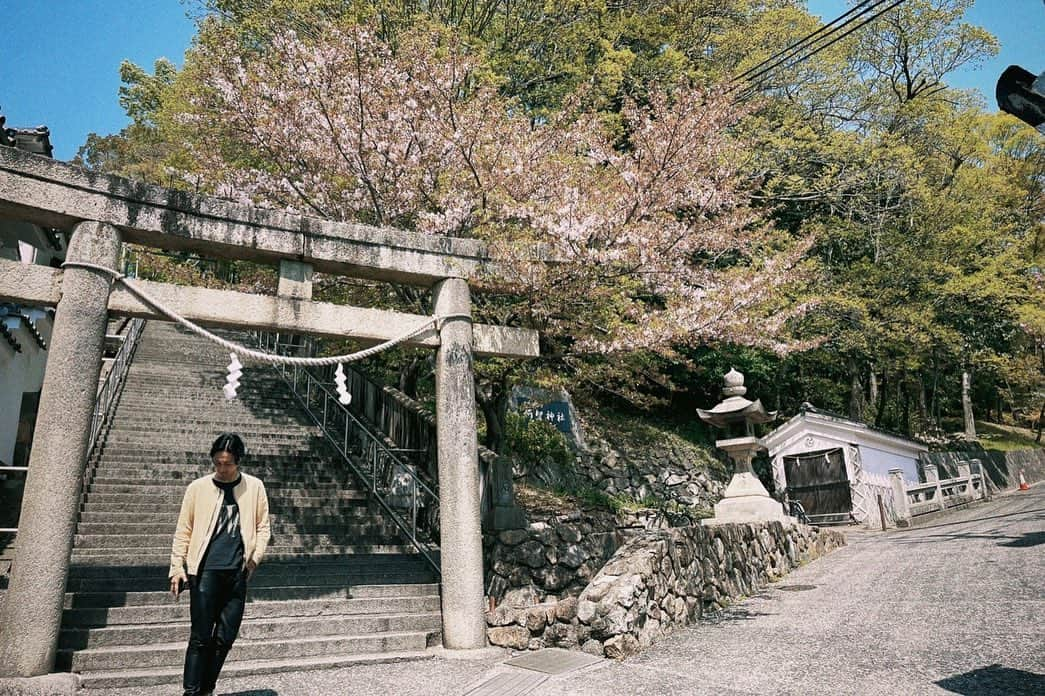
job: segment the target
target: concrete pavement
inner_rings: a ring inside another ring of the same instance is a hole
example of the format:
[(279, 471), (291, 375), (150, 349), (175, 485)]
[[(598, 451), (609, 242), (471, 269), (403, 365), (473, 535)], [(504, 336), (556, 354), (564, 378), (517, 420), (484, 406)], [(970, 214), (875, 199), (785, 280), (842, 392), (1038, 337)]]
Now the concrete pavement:
[[(1045, 694), (1045, 489), (1044, 485), (938, 519), (923, 527), (880, 534), (852, 533), (849, 546), (798, 570), (755, 596), (661, 641), (645, 654), (622, 663), (606, 662), (578, 672), (549, 678), (527, 696), (721, 695), (790, 694), (901, 695), (941, 694), (990, 695)], [(218, 693), (238, 696), (371, 695), (462, 695), (491, 675), (505, 670), (502, 657), (488, 654), (477, 660), (432, 660), (321, 672), (266, 675), (224, 681)], [(175, 693), (169, 686), (113, 691), (114, 696), (148, 696)]]

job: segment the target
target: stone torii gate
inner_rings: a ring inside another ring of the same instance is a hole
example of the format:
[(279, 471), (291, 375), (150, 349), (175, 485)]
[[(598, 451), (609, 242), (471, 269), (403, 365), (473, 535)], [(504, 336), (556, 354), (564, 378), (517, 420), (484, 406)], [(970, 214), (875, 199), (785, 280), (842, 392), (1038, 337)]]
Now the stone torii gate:
[[(393, 339), (432, 317), (311, 301), (312, 270), (360, 278), (400, 282), (433, 288), (433, 314), (448, 319), (409, 340), (406, 345), (436, 348), (437, 434), (441, 527), (443, 644), (447, 649), (474, 649), (486, 646), (473, 369), (473, 355), (525, 357), (538, 355), (536, 331), (471, 323), (470, 285), (481, 288), (482, 279), (497, 276), (482, 244), (472, 240), (415, 234), (355, 224), (337, 223), (256, 208), (87, 172), (78, 167), (0, 146), (0, 216), (73, 231), (66, 260), (116, 269), (123, 241), (217, 257), (279, 265), (280, 279), (277, 297), (139, 281), (134, 281), (166, 306), (192, 321), (215, 327), (263, 329), (351, 339), (371, 344)], [(110, 315), (168, 319), (100, 271), (75, 266), (62, 270), (0, 260), (0, 301), (57, 307), (19, 524), (18, 550), (0, 620), (0, 676), (44, 675), (53, 668), (107, 321)]]

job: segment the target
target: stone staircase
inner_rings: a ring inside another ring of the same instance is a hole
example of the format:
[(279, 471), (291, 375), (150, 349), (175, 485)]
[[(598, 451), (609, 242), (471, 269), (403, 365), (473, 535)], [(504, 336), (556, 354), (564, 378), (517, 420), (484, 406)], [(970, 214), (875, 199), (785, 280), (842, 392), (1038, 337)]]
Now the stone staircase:
[(190, 625), (188, 595), (176, 601), (167, 592), (170, 546), (184, 488), (192, 479), (210, 472), (209, 447), (220, 431), (238, 431), (248, 447), (241, 469), (264, 480), (270, 502), (273, 536), (264, 562), (251, 581), (242, 629), (222, 674), (226, 676), (420, 658), (440, 639), (440, 604), (436, 574), (374, 509), (346, 467), (270, 367), (247, 368), (236, 400), (227, 402), (221, 392), (229, 353), (173, 325), (151, 322), (146, 327), (112, 423), (101, 447), (92, 455), (71, 562), (56, 668), (80, 673), (87, 689), (179, 682)]

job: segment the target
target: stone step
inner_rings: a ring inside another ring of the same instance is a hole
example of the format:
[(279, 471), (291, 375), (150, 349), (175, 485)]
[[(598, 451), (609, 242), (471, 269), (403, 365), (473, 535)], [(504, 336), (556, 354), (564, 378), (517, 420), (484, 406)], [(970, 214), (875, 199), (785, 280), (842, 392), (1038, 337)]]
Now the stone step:
[(270, 416), (247, 419), (239, 418), (222, 419), (215, 417), (211, 418), (205, 413), (197, 409), (190, 413), (180, 414), (177, 421), (168, 423), (163, 417), (170, 417), (171, 413), (169, 409), (163, 411), (157, 410), (155, 414), (128, 411), (118, 412), (110, 424), (110, 431), (131, 433), (138, 432), (165, 432), (174, 428), (201, 433), (213, 433), (216, 439), (218, 433), (234, 432), (246, 439), (256, 433), (294, 433), (304, 435), (319, 433), (319, 428), (307, 416), (284, 412), (283, 417)]
[[(192, 476), (199, 477), (213, 472), (213, 465), (206, 454), (199, 451), (175, 452), (145, 452), (133, 450), (109, 450), (95, 460), (95, 472), (101, 471), (125, 469), (180, 473), (185, 477)], [(306, 450), (302, 453), (257, 454), (249, 452), (240, 464), (245, 472), (264, 471), (266, 466), (275, 471), (287, 470), (344, 472), (350, 470), (348, 465), (339, 455), (331, 456), (320, 450), (315, 452)]]
[[(434, 570), (426, 564), (375, 564), (368, 559), (346, 569), (326, 571), (312, 570), (294, 575), (272, 570), (272, 565), (265, 562), (251, 579), (251, 588), (277, 590), (290, 587), (311, 587), (324, 592), (341, 589), (375, 585), (428, 585), (439, 581)], [(83, 573), (67, 581), (67, 593), (118, 594), (157, 592), (164, 597), (169, 588), (168, 567), (114, 565), (78, 566), (82, 570), (97, 570), (108, 575), (93, 576)], [(129, 572), (142, 569), (149, 571), (144, 575)], [(360, 558), (369, 558), (361, 553)]]
[[(438, 612), (410, 613), (397, 612), (393, 606), (387, 608), (396, 613), (335, 616), (275, 618), (264, 620), (244, 618), (238, 637), (239, 641), (283, 639), (288, 640), (313, 636), (360, 636), (372, 634), (396, 632), (436, 631), (440, 629), (441, 618)], [(140, 626), (119, 626), (82, 629), (65, 629), (61, 632), (59, 650), (79, 650), (106, 647), (140, 645), (151, 643), (166, 643), (186, 640), (190, 632), (191, 622), (173, 622)]]
[[(198, 365), (191, 365), (178, 360), (150, 360), (148, 355), (142, 354), (140, 363), (136, 358), (132, 363), (128, 378), (133, 377), (139, 380), (147, 380), (152, 377), (165, 382), (175, 381), (179, 377), (188, 377), (198, 379), (210, 377), (224, 381), (227, 373), (228, 357), (221, 361), (201, 360)], [(250, 364), (243, 367), (242, 371), (244, 376), (248, 376), (256, 380), (269, 383), (283, 383), (279, 372), (273, 367)]]
[[(158, 471), (146, 469), (132, 470), (116, 470), (105, 468), (92, 476), (88, 491), (94, 491), (96, 486), (138, 486), (149, 487), (155, 485), (180, 485), (183, 489), (200, 475), (186, 476), (177, 471)], [(266, 487), (276, 491), (282, 488), (308, 487), (314, 485), (320, 485), (325, 490), (330, 488), (356, 490), (360, 489), (353, 479), (345, 473), (338, 477), (330, 475), (315, 473), (310, 476), (308, 471), (261, 471), (256, 467), (252, 467), (251, 473), (266, 482)], [(282, 474), (296, 474), (293, 478)]]
[[(368, 527), (372, 534), (353, 534), (346, 530), (342, 533), (329, 534), (325, 533), (273, 533), (273, 543), (269, 545), (268, 551), (278, 551), (285, 548), (306, 550), (330, 548), (335, 549), (342, 546), (381, 545), (395, 540), (394, 535), (384, 533), (389, 526), (380, 524)], [(139, 549), (146, 554), (150, 549), (167, 548), (168, 555), (174, 530), (169, 530), (165, 533), (149, 534), (76, 534), (74, 538), (75, 547), (79, 552), (98, 551), (113, 549)]]
[[(352, 490), (340, 490), (328, 492), (318, 492), (305, 489), (292, 489), (280, 487), (269, 489), (270, 506), (275, 496), (273, 491), (278, 491), (281, 503), (297, 506), (323, 506), (326, 502), (360, 500), (365, 500), (367, 496), (363, 492)], [(134, 504), (142, 501), (142, 495), (138, 493), (102, 493), (92, 492), (85, 495), (86, 505), (99, 504)], [(168, 503), (181, 503), (185, 486), (179, 487), (168, 487), (150, 492), (148, 498), (157, 504)], [(152, 487), (146, 486), (143, 490), (148, 490)]]
[[(319, 656), (422, 650), (428, 647), (429, 639), (437, 631), (413, 631), (405, 632), (374, 633), (366, 636), (318, 636), (298, 638), (290, 640), (237, 640), (227, 659), (229, 663), (246, 660), (279, 659)], [(74, 652), (60, 650), (56, 664), (76, 672), (87, 671), (174, 666), (183, 662), (185, 653), (185, 641), (138, 646), (123, 646), (87, 649)]]
[[(436, 582), (438, 578), (422, 556), (412, 549), (408, 552), (399, 554), (357, 554), (345, 556), (313, 556), (309, 558), (298, 557), (281, 560), (266, 558), (251, 581), (251, 587), (299, 586), (305, 584), (319, 585), (365, 583), (373, 576), (389, 576), (388, 583), (401, 583), (403, 578), (420, 574), (425, 579), (408, 582)], [(169, 555), (156, 564), (128, 563), (73, 565), (70, 570), (67, 588), (70, 592), (88, 588), (93, 590), (132, 591), (163, 590), (168, 587)], [(151, 581), (159, 584), (148, 585)]]
[[(316, 499), (285, 501), (280, 498), (270, 498), (270, 515), (279, 515), (289, 519), (301, 519), (311, 516), (319, 515), (325, 518), (335, 519), (360, 508), (365, 509), (368, 501), (366, 495), (355, 499), (337, 501)], [(143, 504), (140, 497), (130, 496), (122, 496), (118, 502), (94, 501), (80, 507), (85, 512), (101, 514), (131, 512), (156, 513), (168, 515), (175, 522), (180, 511), (180, 498)]]
[(146, 434), (180, 432), (215, 432), (223, 430), (238, 432), (244, 439), (273, 432), (289, 435), (303, 436), (319, 434), (319, 429), (311, 422), (297, 422), (287, 419), (287, 422), (276, 424), (261, 419), (248, 424), (230, 419), (227, 423), (219, 423), (201, 416), (198, 411), (180, 418), (175, 422), (159, 421), (154, 417), (144, 417), (137, 415), (127, 415), (115, 418), (111, 423), (109, 433), (142, 433)]
[[(212, 432), (206, 438), (196, 441), (186, 438), (171, 441), (167, 443), (151, 441), (134, 442), (113, 440), (107, 442), (100, 451), (100, 459), (106, 460), (112, 457), (126, 461), (139, 461), (162, 457), (193, 456), (198, 463), (210, 463), (209, 450), (213, 441)], [(319, 457), (333, 458), (334, 452), (328, 448), (327, 441), (318, 437), (307, 439), (298, 439), (281, 442), (260, 441), (255, 444), (248, 443), (244, 465), (254, 456), (285, 457)]]
[(115, 417), (121, 419), (127, 417), (144, 418), (169, 416), (175, 423), (178, 416), (210, 416), (217, 422), (232, 420), (237, 421), (231, 430), (241, 424), (246, 425), (262, 422), (278, 422), (279, 417), (293, 419), (293, 423), (306, 424), (307, 414), (301, 411), (296, 400), (289, 397), (257, 397), (242, 392), (234, 401), (224, 400), (223, 393), (219, 391), (217, 397), (170, 393), (164, 397), (145, 401), (133, 397), (121, 398)]
[[(107, 450), (92, 462), (95, 471), (111, 469), (133, 469), (159, 471), (179, 472), (186, 476), (194, 475), (199, 477), (213, 472), (213, 465), (206, 453), (197, 450), (180, 452), (171, 450), (165, 452), (131, 449)], [(332, 455), (324, 450), (284, 450), (277, 452), (248, 452), (239, 465), (248, 473), (271, 466), (274, 471), (289, 470), (342, 472), (351, 470), (348, 463), (338, 455)]]
[[(318, 574), (305, 577), (290, 577), (278, 574), (270, 575), (264, 574), (264, 564), (251, 580), (251, 593), (258, 592), (257, 599), (333, 599), (353, 596), (354, 588), (382, 585), (396, 586), (429, 585), (440, 580), (430, 567), (406, 568), (360, 568), (352, 572), (332, 574)], [(168, 568), (161, 568), (148, 577), (111, 577), (70, 579), (67, 583), (67, 592), (74, 595), (108, 595), (125, 596), (131, 593), (145, 593), (154, 592), (166, 597), (169, 589)]]
[[(161, 510), (156, 506), (142, 505), (142, 512), (126, 511), (121, 509), (108, 512), (90, 510), (80, 513), (80, 525), (127, 525), (131, 527), (161, 525), (169, 527), (172, 534), (179, 512), (179, 505), (173, 504), (165, 507), (166, 511)], [(364, 521), (360, 518), (370, 518), (375, 515), (363, 505), (355, 504), (338, 508), (337, 515), (333, 520), (325, 516), (319, 520), (314, 520), (307, 516), (301, 517), (289, 516), (285, 513), (279, 514), (273, 513), (270, 500), (270, 519), (275, 530), (281, 524), (316, 524), (320, 523), (334, 525), (341, 524), (340, 517), (348, 518), (345, 523), (358, 523)], [(326, 508), (317, 508), (324, 511)]]
[[(243, 418), (246, 424), (282, 417), (299, 419), (307, 417), (300, 409), (299, 403), (290, 396), (282, 397), (255, 396), (243, 391), (234, 401), (225, 400), (223, 393), (219, 389), (216, 396), (171, 392), (161, 398), (142, 400), (137, 397), (121, 397), (116, 416), (133, 415), (139, 417), (157, 416), (200, 415), (212, 416), (218, 421)], [(168, 390), (173, 387), (163, 387)]]
[[(229, 662), (222, 669), (222, 679), (235, 677), (326, 669), (334, 669), (357, 666), (429, 659), (434, 657), (435, 653), (417, 650), (413, 651), (378, 652), (358, 655), (335, 655), (315, 657), (266, 660), (246, 660)], [(167, 684), (180, 684), (182, 677), (182, 666), (164, 668), (94, 671), (80, 672), (81, 687), (92, 692), (104, 693), (110, 690), (125, 687), (140, 687)]]
[[(95, 481), (88, 485), (87, 496), (130, 494), (138, 496), (146, 494), (151, 498), (155, 495), (161, 497), (176, 497), (180, 499), (184, 493), (189, 481), (181, 481), (174, 479), (159, 479), (151, 481), (144, 480), (136, 482), (112, 483)], [(269, 498), (280, 496), (286, 493), (292, 493), (297, 497), (334, 497), (342, 493), (353, 494), (360, 490), (340, 482), (318, 482), (303, 478), (266, 481), (265, 488)], [(217, 494), (216, 486), (212, 490)]]
[[(177, 601), (168, 595), (163, 604), (151, 605), (84, 608), (71, 608), (63, 611), (63, 626), (69, 629), (94, 628), (121, 625), (138, 625), (190, 621), (189, 597), (183, 594)], [(369, 614), (388, 613), (393, 603), (387, 598), (318, 599), (270, 601), (248, 601), (244, 614), (245, 618), (259, 619)], [(394, 603), (395, 611), (399, 613), (425, 613), (439, 610), (440, 601), (437, 595), (397, 597)]]
[[(278, 578), (279, 586), (258, 585), (263, 579), (258, 572), (250, 581), (249, 601), (270, 601), (332, 599), (394, 598), (438, 595), (439, 585), (435, 583), (403, 583), (399, 584), (383, 583), (348, 583), (343, 576), (331, 576), (329, 585), (317, 584), (314, 578), (306, 578), (309, 584), (295, 585), (282, 584), (287, 578)], [(170, 600), (167, 580), (165, 576), (156, 584), (165, 589), (122, 591), (66, 592), (64, 608), (100, 608), (160, 605)]]
[[(119, 479), (125, 480), (138, 479), (150, 479), (160, 476), (177, 476), (180, 480), (187, 481), (213, 473), (213, 466), (208, 462), (200, 462), (198, 455), (190, 462), (161, 462), (153, 461), (145, 462), (139, 459), (137, 464), (127, 461), (99, 461), (94, 469), (94, 478)], [(245, 459), (242, 464), (244, 470), (266, 481), (265, 476), (277, 477), (286, 474), (297, 474), (313, 476), (326, 476), (341, 481), (351, 470), (347, 463), (329, 460), (303, 461), (296, 458), (277, 458), (251, 458), (249, 462)]]
[[(227, 366), (229, 361), (227, 357), (219, 363), (203, 360), (194, 365), (176, 360), (149, 360), (147, 353), (139, 356), (143, 361), (134, 360), (127, 377), (147, 378), (154, 377), (159, 381), (175, 382), (177, 378), (185, 375), (197, 377), (219, 376), (224, 380), (227, 373)], [(244, 375), (273, 382), (282, 383), (282, 379), (276, 369), (269, 366), (259, 366), (254, 364), (244, 365), (243, 371)]]
[[(194, 442), (207, 445), (201, 450), (207, 452), (218, 432), (212, 428), (191, 430), (187, 429), (170, 429), (147, 431), (138, 431), (112, 430), (107, 434), (105, 442), (107, 448), (119, 447), (142, 446), (157, 449), (192, 451)], [(308, 433), (279, 433), (270, 428), (270, 432), (248, 434), (241, 431), (236, 431), (250, 447), (248, 451), (254, 449), (271, 449), (275, 448), (310, 451), (311, 447), (301, 448), (302, 443), (323, 442), (323, 436), (316, 431)]]
[[(310, 537), (321, 535), (355, 538), (359, 537), (397, 534), (398, 529), (393, 523), (383, 521), (379, 518), (372, 517), (364, 519), (357, 518), (351, 522), (334, 523), (328, 520), (320, 520), (313, 522), (306, 520), (297, 521), (271, 520), (271, 529), (273, 535), (285, 540), (303, 535)], [(94, 537), (115, 537), (133, 539), (145, 536), (152, 537), (158, 535), (171, 540), (177, 520), (169, 519), (159, 523), (86, 523), (81, 521), (77, 528), (77, 536)]]
[[(122, 565), (157, 565), (170, 560), (170, 542), (164, 546), (151, 548), (130, 548), (126, 547), (82, 550), (75, 549), (71, 558), (73, 563), (85, 565), (108, 565), (118, 561)], [(314, 548), (273, 546), (267, 549), (265, 559), (282, 561), (300, 558), (321, 557), (336, 555), (375, 554), (399, 554), (411, 551), (414, 547), (403, 544), (375, 544), (330, 545)]]
[(174, 401), (194, 401), (221, 406), (234, 407), (238, 405), (256, 406), (256, 402), (271, 402), (298, 403), (283, 381), (277, 378), (244, 373), (235, 399), (226, 399), (222, 390), (226, 380), (226, 374), (212, 374), (176, 375), (142, 374), (131, 371), (127, 376), (124, 394), (128, 394), (126, 403), (156, 404)]
[[(172, 463), (181, 466), (190, 465), (211, 470), (212, 464), (209, 454), (210, 443), (197, 449), (191, 446), (196, 443), (183, 441), (178, 447), (161, 448), (152, 446), (118, 447), (110, 447), (101, 449), (95, 458), (99, 464), (114, 464), (132, 467), (136, 467), (146, 463)], [(296, 462), (304, 464), (320, 464), (340, 466), (342, 458), (326, 440), (300, 440), (296, 446), (248, 448), (241, 465), (250, 467), (251, 462), (287, 464)]]
[(243, 470), (263, 478), (269, 493), (274, 538), (261, 567), (251, 580), (247, 610), (240, 637), (222, 674), (229, 677), (248, 664), (250, 673), (342, 665), (368, 660), (382, 661), (425, 656), (424, 648), (438, 638), (440, 619), (438, 576), (412, 546), (399, 540), (396, 526), (379, 514), (351, 472), (275, 371), (266, 366), (245, 369), (237, 399), (229, 401), (222, 396), (228, 352), (173, 325), (149, 322), (106, 437), (92, 460), (68, 581), (59, 665), (84, 673), (83, 685), (101, 690), (121, 685), (176, 684), (179, 680), (189, 626), (188, 596), (174, 602), (167, 591), (170, 542), (186, 484), (212, 470), (207, 452), (218, 432), (239, 432), (248, 446)]
[[(342, 572), (350, 574), (361, 569), (404, 567), (425, 567), (424, 557), (412, 549), (398, 555), (381, 553), (370, 556), (355, 554), (346, 556), (330, 555), (325, 556), (315, 555), (308, 558), (293, 558), (276, 561), (267, 557), (259, 570), (259, 576), (263, 573), (282, 573), (294, 578), (319, 574)], [(81, 567), (74, 564), (70, 567), (69, 578), (109, 578), (113, 577), (144, 578), (160, 575), (166, 578), (169, 565), (169, 557), (151, 566), (141, 563), (117, 564), (110, 568), (100, 568), (95, 564)]]
[(240, 406), (252, 408), (260, 404), (273, 403), (298, 404), (296, 398), (285, 383), (277, 378), (261, 378), (244, 373), (235, 399), (227, 399), (222, 390), (226, 381), (226, 375), (193, 375), (162, 377), (158, 375), (142, 375), (132, 371), (128, 374), (120, 404), (159, 405), (165, 403), (202, 403), (233, 408)]

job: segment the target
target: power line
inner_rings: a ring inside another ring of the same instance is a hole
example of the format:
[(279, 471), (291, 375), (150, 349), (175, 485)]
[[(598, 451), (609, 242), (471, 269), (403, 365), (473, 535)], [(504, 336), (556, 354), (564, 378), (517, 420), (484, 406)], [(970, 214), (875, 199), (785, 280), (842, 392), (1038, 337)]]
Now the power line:
[[(751, 86), (741, 94), (738, 100), (745, 100), (760, 90), (761, 86), (770, 78), (766, 77), (779, 65), (786, 63), (781, 69), (789, 69), (807, 60), (856, 31), (880, 16), (902, 4), (905, 0), (880, 0), (872, 6), (865, 8), (863, 12), (853, 17), (818, 39), (814, 43), (827, 39), (831, 40), (818, 46), (813, 50), (798, 57), (788, 63), (788, 57), (751, 75), (748, 81), (760, 78), (758, 84)], [(876, 12), (859, 23), (843, 32), (841, 31), (860, 18), (865, 17), (872, 12), (891, 1), (891, 4)], [(735, 87), (729, 91), (735, 91)]]
[[(782, 57), (787, 58), (793, 51), (793, 49), (799, 49), (825, 31), (851, 14), (855, 13), (862, 7), (876, 0), (863, 0), (842, 15), (814, 31), (803, 38), (791, 44), (784, 49), (768, 57), (756, 65), (735, 76), (733, 79), (737, 81), (744, 79), (750, 74), (758, 70), (770, 62)], [(773, 67), (769, 65), (766, 69)], [(786, 56), (783, 54), (790, 54)]]

